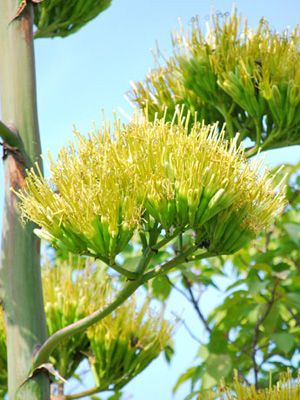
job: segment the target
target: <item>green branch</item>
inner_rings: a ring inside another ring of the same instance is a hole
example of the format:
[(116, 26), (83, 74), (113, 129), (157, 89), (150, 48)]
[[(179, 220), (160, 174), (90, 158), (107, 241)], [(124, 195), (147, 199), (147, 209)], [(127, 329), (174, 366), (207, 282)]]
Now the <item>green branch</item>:
[(64, 395), (64, 400), (71, 400), (80, 399), (84, 397), (90, 396), (96, 394), (100, 392), (107, 391), (111, 391), (110, 389), (106, 388), (104, 389), (100, 387), (95, 387), (78, 393), (66, 395)]
[(12, 147), (16, 147), (19, 148), (21, 143), (20, 140), (19, 136), (6, 125), (1, 121), (0, 122), (0, 137), (3, 139), (4, 143), (5, 143)]
[(167, 244), (177, 236), (184, 231), (181, 227), (176, 229), (169, 235), (168, 235), (163, 239), (155, 245), (153, 246), (152, 247), (153, 250), (159, 250), (159, 249)]
[(201, 259), (206, 258), (213, 256), (213, 255), (208, 252), (206, 252), (202, 254), (195, 257), (188, 257), (192, 255), (197, 249), (198, 251), (198, 247), (196, 245), (191, 247), (187, 250), (176, 257), (161, 265), (157, 267), (143, 275), (142, 279), (144, 283), (155, 277), (166, 274), (167, 273), (172, 269), (181, 264), (185, 262), (188, 262)]

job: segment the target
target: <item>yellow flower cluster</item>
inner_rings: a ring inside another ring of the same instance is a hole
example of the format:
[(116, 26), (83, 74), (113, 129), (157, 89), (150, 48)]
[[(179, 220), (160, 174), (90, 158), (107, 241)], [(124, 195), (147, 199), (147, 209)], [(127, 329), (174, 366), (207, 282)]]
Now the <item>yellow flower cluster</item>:
[(251, 237), (270, 225), (284, 205), (284, 197), (280, 190), (276, 193), (272, 179), (268, 173), (261, 172), (261, 165), (247, 162), (237, 144), (237, 137), (226, 142), (224, 129), (220, 131), (217, 124), (210, 126), (196, 122), (189, 132), (189, 123), (177, 113), (172, 124), (158, 119), (152, 123), (146, 118), (136, 118), (122, 129), (116, 124), (113, 138), (108, 128), (87, 138), (77, 135), (78, 146), (60, 151), (57, 163), (51, 162), (51, 178), (48, 182), (32, 169), (29, 173), (25, 190), (19, 194), (23, 216), (36, 222), (43, 229), (38, 233), (56, 246), (66, 247), (70, 251), (113, 259), (129, 241), (135, 229), (143, 229), (143, 221), (150, 215), (167, 231), (178, 228), (183, 230), (192, 229), (211, 242), (211, 249), (219, 254), (231, 252), (242, 245)]
[[(196, 400), (215, 400), (220, 397), (224, 400), (298, 400), (300, 392), (300, 384), (299, 377), (294, 379), (289, 371), (286, 373), (281, 375), (275, 385), (271, 385), (267, 388), (256, 389), (253, 385), (246, 385), (241, 383), (237, 371), (235, 371), (234, 380), (232, 384), (226, 384), (223, 380), (220, 384), (217, 391), (208, 391), (205, 395), (199, 394)], [(270, 372), (270, 377), (272, 376)]]
[[(111, 385), (124, 384), (144, 369), (171, 341), (171, 326), (163, 317), (163, 315), (152, 311), (148, 301), (141, 302), (137, 305), (136, 297), (132, 295), (122, 306), (86, 331), (69, 338), (58, 347), (52, 355), (52, 362), (65, 379), (70, 378), (83, 358), (88, 356), (95, 378), (97, 387), (104, 389)], [(87, 260), (87, 264), (85, 270), (75, 270), (66, 263), (54, 267), (48, 266), (43, 270), (43, 285), (45, 296), (45, 309), (49, 334), (69, 325), (101, 308), (105, 307), (114, 300), (119, 289), (120, 283), (115, 281), (107, 274), (105, 269), (95, 267), (91, 260)]]
[(120, 307), (116, 312), (109, 315), (99, 323), (92, 326), (87, 332), (92, 352), (90, 359), (91, 367), (98, 387), (105, 389), (110, 385), (115, 389), (119, 389), (132, 379), (149, 365), (171, 341), (171, 327), (162, 317), (162, 315), (158, 315), (149, 308), (149, 301), (146, 299), (141, 308), (138, 306), (136, 296), (133, 296)]
[(256, 143), (256, 150), (260, 147), (267, 149), (299, 143), (300, 105), (300, 60), (299, 45), (300, 41), (299, 26), (291, 32), (286, 31), (282, 33), (274, 32), (265, 20), (261, 20), (256, 30), (251, 30), (235, 13), (227, 18), (211, 17), (206, 34), (202, 31), (196, 19), (192, 25), (191, 31), (187, 33), (182, 29), (173, 35), (174, 54), (168, 59), (162, 58), (162, 65), (150, 70), (144, 82), (133, 83), (129, 97), (142, 109), (148, 108), (150, 117), (154, 119), (155, 114), (162, 116), (166, 107), (168, 108), (167, 119), (171, 121), (173, 112), (178, 104), (183, 105), (192, 113), (191, 123), (196, 115), (208, 123), (218, 121), (227, 123), (227, 136), (232, 138), (236, 131), (240, 132), (240, 140), (247, 138)]
[(57, 163), (51, 162), (51, 178), (49, 182), (32, 169), (28, 174), (26, 189), (19, 195), (22, 201), (21, 208), (25, 217), (31, 219), (44, 229), (37, 234), (43, 238), (49, 241), (56, 247), (64, 248), (72, 252), (82, 254), (91, 254), (99, 257), (104, 256), (110, 258), (119, 253), (128, 242), (139, 222), (141, 213), (141, 205), (137, 200), (138, 182), (135, 172), (126, 161), (121, 159), (116, 152), (116, 143), (109, 137), (109, 132), (105, 129), (103, 133), (85, 138), (77, 134), (78, 148), (73, 145), (60, 151)]

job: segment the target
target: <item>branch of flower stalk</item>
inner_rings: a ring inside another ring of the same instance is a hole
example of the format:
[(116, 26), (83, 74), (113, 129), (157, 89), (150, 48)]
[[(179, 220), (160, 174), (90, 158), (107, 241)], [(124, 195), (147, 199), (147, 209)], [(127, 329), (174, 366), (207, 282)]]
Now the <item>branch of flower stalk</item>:
[(261, 123), (260, 119), (255, 118), (254, 124), (255, 122), (256, 139), (256, 147), (259, 148), (261, 144)]
[(134, 280), (138, 278), (139, 274), (137, 272), (133, 272), (126, 269), (122, 267), (116, 263), (112, 263), (114, 264), (108, 264), (109, 266), (117, 272), (124, 276), (130, 280)]
[(195, 256), (196, 255), (189, 256), (191, 257), (187, 257), (186, 262), (191, 262), (199, 260), (202, 260), (204, 258), (208, 258), (212, 257), (217, 256), (217, 254), (208, 252), (206, 252)]
[[(199, 248), (195, 245), (180, 255), (160, 266), (142, 275), (151, 260), (152, 256), (157, 252), (150, 248), (146, 249), (136, 271), (139, 275), (138, 279), (128, 282), (113, 302), (103, 309), (97, 310), (91, 314), (74, 323), (59, 330), (49, 337), (42, 345), (35, 355), (33, 361), (29, 376), (33, 374), (40, 365), (48, 361), (49, 357), (56, 347), (60, 344), (62, 340), (81, 332), (98, 322), (111, 313), (116, 309), (136, 291), (142, 284), (155, 277), (166, 273), (176, 266), (188, 260), (189, 256)], [(203, 258), (208, 257), (210, 253), (203, 253)]]
[(179, 235), (179, 233), (183, 232), (183, 229), (179, 227), (180, 228), (175, 229), (170, 235), (168, 235), (163, 239), (155, 245), (153, 246), (152, 247), (153, 250), (159, 250), (159, 249), (167, 244), (177, 236)]
[(19, 136), (17, 134), (1, 121), (0, 122), (0, 137), (3, 139), (4, 143), (5, 143), (12, 147), (19, 148), (21, 143), (20, 140)]
[(46, 362), (53, 351), (61, 342), (63, 340), (70, 336), (72, 336), (85, 330), (94, 324), (98, 322), (110, 314), (116, 309), (136, 291), (144, 282), (144, 277), (143, 273), (155, 252), (151, 248), (147, 248), (144, 253), (138, 266), (136, 272), (138, 274), (138, 278), (127, 283), (113, 302), (103, 309), (98, 310), (76, 322), (59, 330), (49, 337), (42, 345), (35, 355), (33, 361), (31, 370), (29, 376), (33, 374), (36, 369), (42, 364)]
[[(142, 276), (143, 283), (145, 283), (151, 279), (161, 275), (163, 275), (167, 273), (172, 269), (177, 266), (185, 262), (193, 261), (195, 259), (190, 259), (189, 256), (197, 250), (198, 250), (198, 246), (194, 245), (184, 252), (175, 257), (167, 262), (161, 265), (156, 267)], [(198, 256), (197, 255), (197, 259), (204, 258), (208, 258), (212, 256), (214, 256), (208, 252), (205, 252)]]
[(42, 345), (35, 355), (33, 361), (30, 373), (28, 375), (33, 374), (36, 369), (42, 364), (48, 361), (49, 357), (56, 347), (60, 344), (62, 340), (81, 332), (85, 330), (94, 324), (98, 322), (111, 313), (116, 309), (126, 300), (132, 295), (143, 282), (142, 275), (139, 279), (132, 281), (128, 282), (120, 292), (116, 298), (113, 302), (103, 309), (97, 310), (91, 314), (74, 323), (67, 326), (59, 330), (49, 337)]
[(90, 396), (96, 394), (100, 392), (107, 391), (114, 391), (108, 388), (94, 387), (95, 388), (88, 389), (88, 390), (77, 393), (76, 394), (64, 395), (64, 400), (69, 400), (80, 399), (84, 397)]
[(85, 254), (96, 259), (98, 259), (104, 263), (109, 267), (113, 269), (117, 272), (124, 276), (130, 280), (134, 280), (138, 278), (138, 274), (135, 272), (129, 271), (118, 264), (114, 261), (113, 263), (110, 263), (109, 259), (105, 257), (100, 256), (94, 257), (96, 256), (91, 253)]
[(21, 140), (19, 136), (15, 130), (14, 130), (7, 125), (0, 121), (0, 137), (4, 140), (2, 141), (11, 147), (12, 147), (16, 148), (20, 150), (23, 148)]

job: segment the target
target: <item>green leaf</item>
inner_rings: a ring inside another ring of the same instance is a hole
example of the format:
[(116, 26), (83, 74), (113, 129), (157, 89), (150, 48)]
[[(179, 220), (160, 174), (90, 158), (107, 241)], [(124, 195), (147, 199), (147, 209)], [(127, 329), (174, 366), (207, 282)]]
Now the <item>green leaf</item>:
[(191, 367), (179, 377), (177, 381), (172, 390), (173, 395), (174, 394), (182, 384), (191, 379), (192, 379), (193, 376), (197, 368), (198, 367)]
[(284, 332), (280, 333), (273, 333), (275, 334), (271, 335), (271, 339), (275, 342), (276, 345), (279, 349), (280, 350), (286, 353), (288, 353), (292, 348), (294, 344), (294, 336), (291, 334), (287, 332)]
[[(264, 331), (266, 335), (268, 335), (272, 333), (276, 330), (280, 315), (280, 305), (279, 303), (275, 303), (272, 308), (270, 313), (269, 314), (265, 319), (263, 323)], [(264, 313), (266, 308), (265, 309), (266, 305), (265, 304), (261, 306), (261, 313)]]
[(184, 398), (184, 400), (193, 400), (191, 399), (198, 400), (199, 398), (199, 394), (202, 392), (198, 390), (199, 391), (194, 391)]
[(154, 297), (155, 297), (161, 301), (165, 301), (168, 297), (171, 291), (172, 287), (169, 283), (167, 277), (163, 276), (159, 276), (152, 280), (152, 289)]
[(288, 303), (292, 306), (293, 306), (299, 310), (300, 310), (300, 293), (295, 293), (291, 292), (293, 293), (287, 293), (286, 297), (288, 301)]
[(249, 279), (247, 280), (249, 291), (252, 295), (254, 295), (261, 292), (262, 291), (269, 285), (269, 281), (267, 280), (261, 281), (258, 279)]
[(210, 339), (210, 341), (207, 347), (211, 354), (212, 353), (221, 354), (222, 356), (222, 353), (226, 352), (228, 344), (228, 342), (226, 336), (227, 335), (225, 331), (222, 331), (215, 329), (211, 332)]
[(290, 270), (291, 266), (288, 264), (283, 262), (279, 262), (281, 263), (275, 264), (273, 266), (273, 270), (277, 272), (282, 272)]
[(217, 380), (209, 374), (208, 373), (204, 373), (202, 379), (202, 388), (205, 389), (209, 389), (218, 384), (218, 380)]
[(197, 354), (202, 360), (203, 361), (205, 361), (208, 357), (210, 353), (206, 345), (202, 345), (199, 350)]
[(300, 224), (292, 223), (288, 223), (283, 225), (284, 228), (290, 237), (292, 239), (299, 249), (300, 249)]
[(206, 361), (206, 370), (208, 374), (218, 382), (219, 381), (223, 378), (225, 378), (231, 373), (232, 369), (232, 361), (230, 356), (226, 354), (210, 354), (207, 360)]
[(106, 400), (120, 400), (122, 396), (122, 392), (119, 391), (115, 393)]
[(164, 350), (165, 359), (169, 365), (173, 357), (175, 352), (173, 346), (169, 345), (167, 345)]
[(272, 269), (270, 265), (266, 263), (257, 263), (250, 267), (259, 271), (263, 271), (269, 274), (272, 273)]

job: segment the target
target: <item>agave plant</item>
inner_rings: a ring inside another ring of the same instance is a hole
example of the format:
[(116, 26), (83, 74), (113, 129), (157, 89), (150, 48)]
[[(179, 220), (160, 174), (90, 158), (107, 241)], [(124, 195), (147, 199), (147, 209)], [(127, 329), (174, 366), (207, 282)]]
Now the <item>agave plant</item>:
[(209, 123), (217, 121), (226, 122), (228, 137), (233, 137), (236, 132), (240, 132), (240, 141), (248, 137), (253, 144), (249, 155), (255, 153), (259, 147), (266, 149), (299, 144), (300, 100), (300, 58), (299, 47), (300, 39), (298, 26), (293, 32), (285, 31), (281, 34), (272, 31), (267, 22), (262, 18), (256, 30), (250, 30), (246, 21), (243, 26), (235, 11), (230, 18), (212, 17), (206, 35), (202, 31), (197, 19), (194, 19), (191, 32), (187, 34), (182, 29), (173, 36), (174, 55), (150, 72), (144, 82), (133, 83), (129, 96), (141, 109), (148, 108), (151, 120), (157, 114), (162, 116), (167, 108), (166, 117), (170, 120), (177, 104), (182, 104), (191, 112), (193, 124), (194, 118), (203, 119)]
[(111, 266), (118, 268), (115, 256), (125, 248), (135, 231), (139, 232), (142, 238), (150, 235), (149, 242), (154, 250), (159, 234), (165, 236), (165, 242), (192, 229), (195, 233), (195, 245), (189, 252), (197, 254), (200, 242), (206, 241), (209, 254), (228, 254), (237, 250), (271, 223), (284, 207), (285, 201), (279, 185), (276, 190), (271, 174), (262, 171), (260, 162), (247, 163), (242, 150), (237, 144), (238, 136), (229, 141), (225, 141), (225, 131), (219, 129), (217, 124), (210, 126), (196, 122), (189, 131), (189, 121), (178, 114), (171, 125), (163, 119), (149, 122), (147, 118), (137, 119), (123, 128), (116, 124), (113, 134), (106, 128), (100, 133), (85, 138), (77, 134), (77, 148), (73, 145), (60, 151), (57, 162), (51, 161), (51, 178), (47, 181), (37, 170), (29, 170), (25, 189), (18, 193), (23, 217), (34, 221), (41, 229), (36, 230), (37, 235), (49, 241), (55, 247), (99, 258)]

